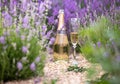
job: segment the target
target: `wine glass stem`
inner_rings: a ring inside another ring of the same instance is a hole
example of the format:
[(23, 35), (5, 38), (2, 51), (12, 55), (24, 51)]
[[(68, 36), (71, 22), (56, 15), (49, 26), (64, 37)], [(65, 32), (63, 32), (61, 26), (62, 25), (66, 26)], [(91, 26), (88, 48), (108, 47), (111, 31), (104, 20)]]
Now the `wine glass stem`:
[(73, 54), (75, 60), (76, 58), (76, 51), (74, 46), (74, 51)]

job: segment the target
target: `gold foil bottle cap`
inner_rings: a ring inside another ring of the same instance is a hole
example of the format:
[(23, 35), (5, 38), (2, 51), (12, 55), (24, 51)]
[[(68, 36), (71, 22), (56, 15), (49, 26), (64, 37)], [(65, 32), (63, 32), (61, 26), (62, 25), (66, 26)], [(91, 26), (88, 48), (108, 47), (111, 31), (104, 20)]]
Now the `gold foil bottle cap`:
[(60, 14), (64, 14), (64, 9), (60, 9), (58, 15), (59, 13), (58, 17), (59, 19)]
[(60, 9), (59, 12), (58, 18), (59, 20), (58, 25), (58, 29), (56, 30), (65, 30), (64, 27), (64, 9)]
[(64, 13), (64, 9), (60, 9), (59, 11), (59, 15), (61, 13)]

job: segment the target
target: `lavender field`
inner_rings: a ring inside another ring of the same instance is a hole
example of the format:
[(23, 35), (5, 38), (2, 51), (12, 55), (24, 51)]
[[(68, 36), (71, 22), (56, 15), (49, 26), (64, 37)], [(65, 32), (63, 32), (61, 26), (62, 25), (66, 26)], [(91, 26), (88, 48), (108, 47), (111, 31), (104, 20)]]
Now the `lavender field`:
[[(0, 0), (0, 84), (120, 84), (120, 79), (119, 81), (120, 75), (120, 0)], [(53, 52), (54, 54), (54, 49), (53, 49), (56, 38), (59, 21), (59, 12), (60, 8), (64, 10), (64, 25), (66, 28), (69, 45), (70, 47), (69, 52), (69, 62), (64, 60), (60, 60), (54, 61)], [(79, 37), (76, 49), (76, 61), (74, 60), (73, 53), (73, 49), (70, 38), (71, 27), (72, 27), (70, 22), (71, 18), (75, 18), (79, 19), (79, 25), (75, 25), (75, 27), (78, 27), (78, 37)]]

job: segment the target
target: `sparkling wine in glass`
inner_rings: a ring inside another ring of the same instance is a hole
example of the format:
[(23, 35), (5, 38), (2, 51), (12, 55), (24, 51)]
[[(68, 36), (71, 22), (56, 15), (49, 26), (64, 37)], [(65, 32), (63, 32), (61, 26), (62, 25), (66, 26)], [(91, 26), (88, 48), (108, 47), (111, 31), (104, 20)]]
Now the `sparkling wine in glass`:
[(71, 32), (70, 35), (71, 40), (72, 44), (76, 44), (78, 41), (78, 33), (76, 32)]
[(79, 18), (71, 18), (71, 28), (70, 37), (73, 48), (74, 49), (73, 54), (74, 59), (76, 59), (76, 50), (75, 50), (77, 46), (78, 40), (78, 32), (79, 30), (78, 29), (80, 25), (79, 26), (80, 21), (79, 23)]

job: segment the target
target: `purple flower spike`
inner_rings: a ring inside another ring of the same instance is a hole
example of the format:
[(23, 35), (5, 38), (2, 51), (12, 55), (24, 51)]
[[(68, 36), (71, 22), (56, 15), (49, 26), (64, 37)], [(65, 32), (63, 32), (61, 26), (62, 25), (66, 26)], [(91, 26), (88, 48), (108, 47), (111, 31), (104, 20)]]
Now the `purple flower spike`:
[(41, 3), (38, 9), (40, 14), (42, 14), (45, 10), (44, 2), (41, 2)]
[(50, 41), (54, 43), (55, 39), (53, 36), (50, 40)]
[(35, 63), (36, 61), (38, 63), (40, 60), (40, 56), (39, 56), (35, 59)]
[(2, 7), (2, 2), (0, 2), (0, 7)]
[(27, 0), (23, 0), (22, 2), (22, 6), (21, 9), (24, 13), (27, 9)]
[(29, 28), (29, 20), (28, 16), (25, 16), (23, 19), (23, 27), (25, 28)]
[(100, 49), (101, 43), (101, 42), (97, 42), (97, 45)]
[(26, 15), (23, 19), (23, 23), (24, 23), (28, 24), (29, 22), (28, 16)]
[(45, 32), (41, 32), (41, 35), (44, 36), (45, 36)]
[(47, 32), (46, 38), (49, 39), (51, 35), (52, 31), (48, 31), (50, 32)]
[(0, 42), (1, 44), (5, 44), (5, 37), (3, 36), (0, 37)]
[(25, 36), (23, 34), (21, 37), (21, 40), (25, 40)]
[(117, 56), (116, 59), (117, 62), (120, 62), (120, 56)]
[(49, 17), (48, 20), (49, 25), (50, 24), (54, 24), (55, 22), (54, 21), (54, 17)]
[(54, 43), (55, 39), (56, 38), (52, 37), (49, 42), (50, 46), (51, 45)]
[(46, 31), (47, 30), (47, 26), (45, 25), (43, 25), (42, 28), (43, 31)]
[(49, 45), (52, 45), (54, 43), (51, 41), (49, 41)]
[(22, 70), (23, 66), (21, 62), (17, 62), (17, 67), (19, 71)]
[(25, 53), (27, 53), (28, 49), (26, 46), (23, 46), (22, 48), (22, 52)]
[(35, 62), (31, 63), (30, 68), (32, 71), (35, 71), (36, 67), (35, 63), (33, 63)]
[(10, 14), (6, 12), (4, 15), (4, 26), (7, 27), (11, 26), (12, 24), (12, 17), (13, 16), (9, 15)]

